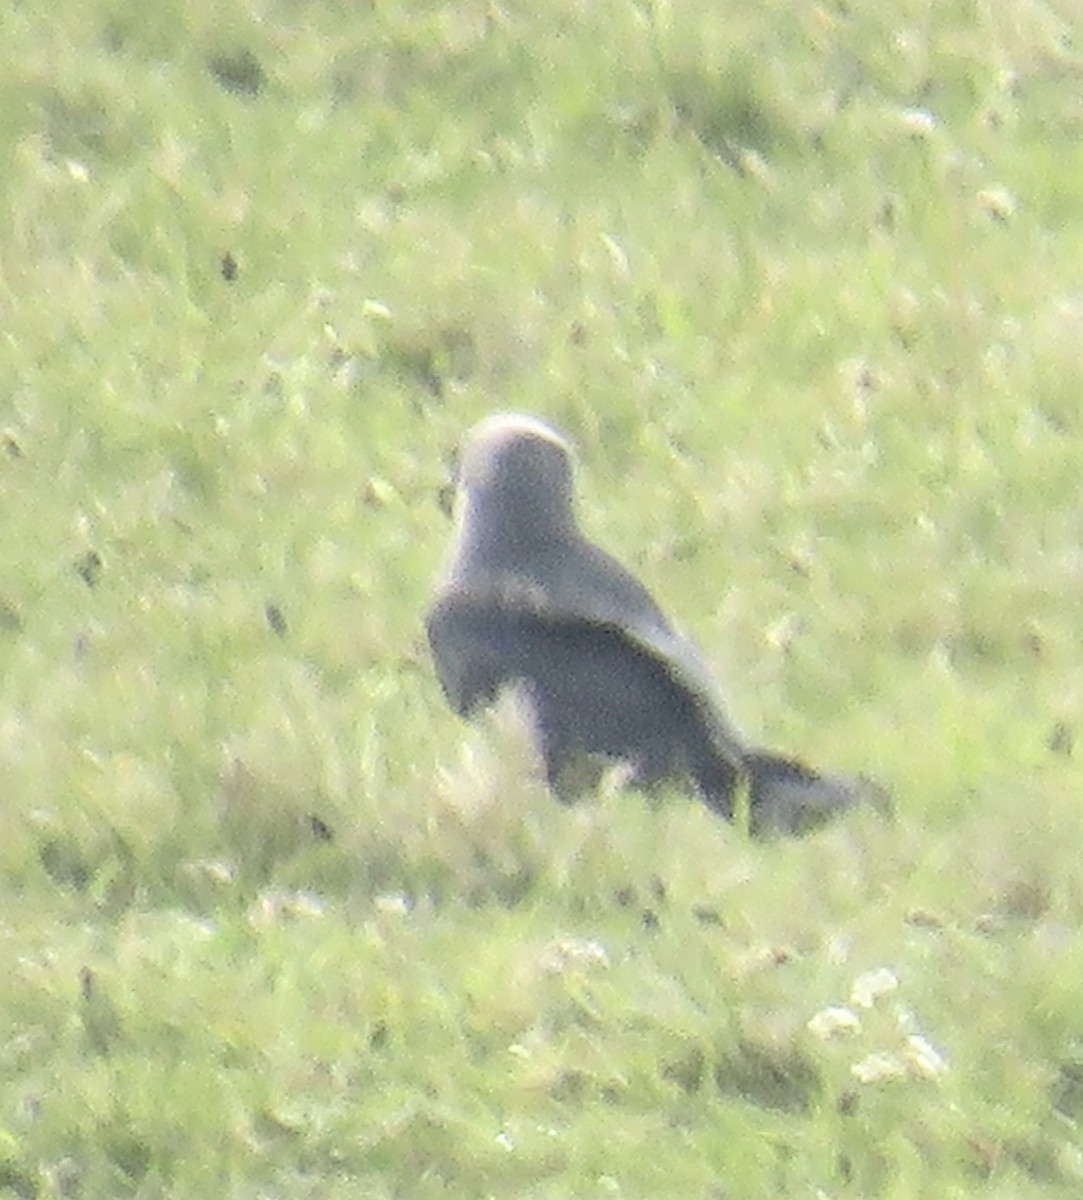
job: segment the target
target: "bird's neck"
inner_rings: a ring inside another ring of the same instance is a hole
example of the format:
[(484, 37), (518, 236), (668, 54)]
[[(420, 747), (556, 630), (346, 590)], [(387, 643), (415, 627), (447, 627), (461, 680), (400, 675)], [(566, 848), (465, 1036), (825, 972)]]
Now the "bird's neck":
[(460, 515), (457, 563), (475, 570), (529, 572), (531, 567), (545, 568), (564, 545), (578, 536), (569, 514), (539, 503), (519, 504), (516, 497), (485, 497), (479, 502), (469, 499)]

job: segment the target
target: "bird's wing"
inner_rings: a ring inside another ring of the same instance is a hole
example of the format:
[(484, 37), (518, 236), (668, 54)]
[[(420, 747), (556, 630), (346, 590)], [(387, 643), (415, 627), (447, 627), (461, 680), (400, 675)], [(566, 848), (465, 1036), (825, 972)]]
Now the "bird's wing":
[(565, 557), (562, 570), (553, 574), (557, 580), (550, 602), (586, 618), (615, 626), (640, 648), (648, 652), (664, 665), (676, 682), (689, 689), (713, 734), (719, 752), (736, 766), (742, 761), (744, 750), (741, 740), (726, 714), (724, 703), (716, 681), (697, 646), (671, 624), (645, 587), (615, 558), (585, 539), (576, 549), (576, 555)]
[[(555, 620), (579, 621), (611, 628), (660, 663), (675, 682), (690, 693), (709, 730), (718, 753), (737, 768), (743, 762), (744, 746), (726, 714), (718, 687), (696, 645), (673, 628), (644, 586), (617, 560), (585, 540), (575, 547), (562, 546), (560, 555), (549, 561), (537, 561), (530, 572), (474, 570), (468, 581), (461, 578), (442, 594), (446, 597), (470, 598), (471, 603), (516, 608)], [(456, 682), (441, 678), (445, 690), (455, 704)]]

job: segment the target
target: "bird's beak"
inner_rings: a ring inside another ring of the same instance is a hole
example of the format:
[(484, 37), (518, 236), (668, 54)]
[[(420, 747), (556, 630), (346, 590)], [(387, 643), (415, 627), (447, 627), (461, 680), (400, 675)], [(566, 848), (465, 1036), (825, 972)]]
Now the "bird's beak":
[(455, 448), (447, 458), (447, 476), (444, 482), (439, 485), (436, 494), (437, 503), (440, 510), (449, 520), (454, 516), (455, 500), (460, 481), (460, 467), (461, 455), (459, 449)]

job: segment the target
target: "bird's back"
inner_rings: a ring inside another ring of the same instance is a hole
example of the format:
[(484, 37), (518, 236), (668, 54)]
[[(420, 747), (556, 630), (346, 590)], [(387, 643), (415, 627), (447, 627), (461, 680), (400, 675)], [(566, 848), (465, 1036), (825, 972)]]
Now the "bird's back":
[(631, 638), (623, 626), (525, 602), (510, 602), (506, 592), (498, 599), (471, 591), (446, 591), (430, 609), (427, 626), (440, 680), (453, 706), (466, 716), (491, 703), (505, 686), (522, 684), (529, 699), (549, 780), (559, 790), (584, 757), (627, 763), (641, 785), (690, 776), (702, 785), (709, 780), (718, 796), (731, 790), (738, 771), (716, 747), (711, 721), (705, 718), (702, 702), (665, 660)]
[(631, 646), (655, 660), (677, 687), (686, 691), (715, 742), (717, 753), (736, 762), (741, 754), (740, 740), (727, 717), (716, 682), (696, 645), (674, 628), (646, 588), (622, 563), (575, 531), (552, 543), (534, 546), (529, 556), (510, 548), (479, 541), (457, 555), (436, 597), (470, 595), (474, 602), (528, 609), (551, 622), (566, 620), (582, 622), (585, 628), (610, 628)]

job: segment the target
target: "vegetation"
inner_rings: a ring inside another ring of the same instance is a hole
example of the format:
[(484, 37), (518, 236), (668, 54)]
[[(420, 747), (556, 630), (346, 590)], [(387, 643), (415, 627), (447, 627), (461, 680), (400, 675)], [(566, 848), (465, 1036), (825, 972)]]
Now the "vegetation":
[[(998, 1198), (1078, 1196), (1083, 1174), (1083, 814), (1073, 745), (1083, 708), (1083, 556), (1080, 545), (1083, 205), (1078, 7), (1065, 0), (715, 4), (705, 0), (241, 0), (57, 0), (45, 6), (11, 0), (0, 9), (0, 379), (0, 1195), (23, 1197), (407, 1197)], [(896, 821), (861, 814), (804, 841), (755, 845), (682, 795), (657, 806), (613, 786), (579, 808), (561, 809), (540, 789), (513, 712), (469, 729), (442, 704), (422, 640), (420, 616), (449, 531), (441, 500), (451, 449), (473, 420), (504, 406), (553, 419), (580, 447), (583, 524), (643, 577), (716, 665), (742, 729), (825, 767), (868, 772), (893, 789)]]

